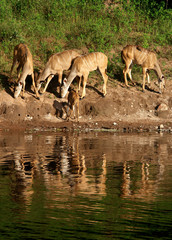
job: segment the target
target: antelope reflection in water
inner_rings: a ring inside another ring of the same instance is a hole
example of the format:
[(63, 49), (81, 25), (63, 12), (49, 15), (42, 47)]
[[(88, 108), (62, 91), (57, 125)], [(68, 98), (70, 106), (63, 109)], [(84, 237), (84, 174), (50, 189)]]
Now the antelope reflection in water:
[[(127, 136), (125, 135), (113, 136), (109, 134), (103, 141), (95, 135), (90, 134), (80, 135), (76, 133), (72, 135), (65, 133), (47, 135), (46, 133), (39, 136), (35, 134), (22, 135), (18, 135), (11, 137), (11, 135), (0, 136), (0, 155), (1, 153), (0, 165), (1, 169), (6, 166), (10, 180), (10, 196), (16, 201), (22, 202), (27, 205), (31, 205), (31, 202), (39, 190), (44, 197), (50, 202), (46, 205), (54, 206), (64, 201), (63, 207), (66, 201), (70, 200), (71, 196), (84, 195), (88, 198), (93, 198), (100, 199), (106, 195), (108, 185), (106, 184), (107, 174), (107, 161), (109, 173), (117, 169), (118, 176), (114, 179), (108, 179), (108, 182), (113, 181), (120, 181), (121, 197), (134, 198), (138, 198), (148, 200), (153, 200), (159, 190), (159, 185), (166, 180), (167, 167), (171, 152), (171, 139), (158, 135), (152, 137), (145, 135)], [(122, 168), (122, 172), (118, 170)], [(113, 167), (114, 165), (118, 168)]]
[(30, 164), (32, 164), (23, 158), (23, 154), (19, 153), (18, 151), (14, 151), (13, 156), (14, 171), (11, 172), (11, 195), (15, 201), (23, 204), (24, 202), (25, 206), (29, 206), (30, 205), (32, 200), (32, 196), (34, 192), (32, 187), (33, 183), (33, 170)]
[(79, 140), (78, 136), (72, 137), (73, 138), (64, 136), (62, 139), (62, 143), (60, 147), (61, 150), (59, 156), (59, 162), (57, 174), (53, 174), (49, 172), (46, 176), (45, 184), (51, 195), (48, 193), (47, 197), (54, 202), (48, 207), (52, 207), (54, 205), (58, 206), (58, 199), (60, 202), (60, 207), (62, 207), (61, 202), (64, 196), (64, 209), (69, 205), (65, 205), (65, 202), (68, 201), (68, 197), (70, 198), (71, 194), (74, 196), (84, 194), (86, 194), (92, 198), (94, 196), (98, 197), (106, 194), (106, 156), (104, 153), (101, 160), (102, 162), (102, 169), (101, 173), (95, 181), (96, 176), (91, 175), (91, 176), (87, 174), (87, 169), (85, 155), (79, 152)]
[(33, 197), (37, 195), (38, 186), (41, 185), (42, 193), (47, 199), (47, 205), (53, 206), (58, 204), (58, 200), (62, 201), (63, 195), (65, 201), (73, 195), (86, 194), (90, 197), (98, 197), (106, 194), (106, 155), (102, 153), (101, 162), (101, 172), (96, 177), (94, 174), (88, 175), (87, 170), (87, 162), (84, 153), (80, 154), (80, 140), (78, 136), (69, 136), (65, 135), (60, 137), (52, 136), (36, 137), (31, 134), (20, 137), (14, 142), (20, 142), (20, 145), (12, 147), (11, 151), (10, 160), (11, 196), (14, 201), (24, 204), (27, 210), (28, 211), (32, 201)]
[[(125, 198), (134, 198), (143, 199), (147, 201), (154, 200), (158, 191), (160, 182), (163, 180), (165, 167), (165, 159), (168, 155), (167, 144), (159, 143), (155, 141), (154, 143), (155, 147), (155, 152), (152, 154), (156, 155), (151, 159), (149, 159), (149, 157), (145, 155), (142, 156), (140, 162), (135, 162), (134, 164), (124, 160), (123, 167), (122, 184), (121, 188), (121, 192), (122, 192), (121, 196)], [(139, 167), (139, 171), (137, 171), (137, 176), (135, 176), (136, 172), (135, 169)], [(156, 162), (152, 162), (154, 158), (155, 160), (156, 158)], [(140, 174), (138, 177), (138, 172), (140, 172)], [(155, 171), (156, 168), (156, 173)]]

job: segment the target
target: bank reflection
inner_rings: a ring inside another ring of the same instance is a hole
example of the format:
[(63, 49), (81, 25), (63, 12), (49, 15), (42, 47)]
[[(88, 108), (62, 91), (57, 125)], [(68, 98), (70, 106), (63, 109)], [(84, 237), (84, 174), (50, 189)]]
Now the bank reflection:
[(66, 203), (74, 196), (82, 196), (90, 199), (99, 200), (108, 195), (113, 186), (117, 187), (120, 198), (141, 199), (153, 202), (162, 185), (168, 180), (166, 165), (172, 154), (172, 147), (171, 138), (160, 135), (134, 135), (94, 134), (85, 134), (81, 135), (76, 133), (44, 134), (31, 134), (22, 135), (0, 135), (0, 170), (5, 171), (11, 181), (9, 182), (10, 188), (9, 193), (13, 201), (30, 207), (34, 198), (42, 198), (46, 199), (46, 206), (51, 207), (58, 206), (66, 208)]
[[(66, 202), (66, 196), (75, 196), (79, 194), (85, 194), (89, 197), (96, 197), (106, 195), (106, 155), (104, 154), (98, 159), (101, 163), (101, 168), (98, 175), (87, 174), (87, 169), (84, 152), (80, 152), (80, 144), (81, 140), (77, 134), (71, 135), (65, 134), (61, 136), (51, 135), (53, 136), (37, 136), (30, 134), (25, 135), (18, 135), (13, 138), (7, 135), (0, 138), (1, 152), (1, 157), (0, 166), (3, 166), (7, 164), (10, 170), (8, 173), (10, 177), (10, 194), (12, 199), (19, 204), (24, 204), (27, 206), (31, 205), (33, 197), (36, 195), (37, 188), (43, 189), (44, 195), (51, 206), (58, 204), (58, 201), (63, 201), (63, 195)], [(5, 160), (3, 162), (3, 155)]]
[(165, 140), (162, 135), (157, 139), (156, 137), (153, 142), (152, 139), (144, 143), (144, 141), (139, 142), (139, 138), (137, 144), (134, 144), (135, 149), (133, 155), (133, 149), (130, 153), (131, 155), (128, 159), (135, 159), (135, 161), (130, 161), (124, 160), (122, 167), (123, 171), (122, 176), (121, 193), (121, 197), (125, 198), (136, 199), (141, 199), (145, 201), (153, 201), (159, 193), (161, 186), (159, 185), (163, 183), (165, 172), (165, 166), (169, 158), (169, 151), (167, 150), (171, 148), (171, 143)]
[[(56, 160), (50, 160), (44, 169), (44, 181), (47, 191), (47, 197), (49, 200), (48, 202), (50, 203), (49, 207), (60, 206), (65, 208), (69, 207), (67, 203), (71, 196), (84, 195), (89, 198), (97, 197), (97, 198), (101, 197), (106, 194), (106, 156), (102, 155), (101, 159), (98, 160), (101, 161), (101, 170), (98, 176), (88, 174), (85, 156), (84, 154), (80, 152), (80, 138), (76, 135), (74, 136), (64, 136), (56, 142), (56, 146), (53, 150), (57, 152), (57, 145), (58, 147), (58, 152)], [(60, 204), (64, 201), (64, 205)]]

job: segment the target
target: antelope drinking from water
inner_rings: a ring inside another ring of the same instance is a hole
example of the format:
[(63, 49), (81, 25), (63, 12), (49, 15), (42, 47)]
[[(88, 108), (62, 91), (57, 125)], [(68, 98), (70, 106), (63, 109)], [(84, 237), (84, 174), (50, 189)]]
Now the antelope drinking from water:
[[(79, 118), (79, 96), (78, 92), (73, 89), (70, 88), (69, 90), (68, 99), (68, 103), (67, 116), (67, 120), (69, 120), (69, 118), (74, 111), (74, 118), (76, 118), (76, 111), (75, 111), (77, 107), (77, 122)], [(69, 109), (70, 107), (70, 111), (69, 113)]]
[(107, 56), (104, 54), (100, 52), (93, 52), (86, 55), (78, 57), (74, 60), (71, 70), (70, 75), (69, 73), (68, 79), (65, 79), (61, 88), (61, 95), (62, 99), (67, 93), (69, 87), (73, 80), (76, 76), (83, 77), (83, 87), (82, 94), (81, 98), (85, 97), (86, 92), (85, 89), (88, 77), (90, 71), (99, 70), (102, 76), (104, 81), (103, 90), (103, 94), (105, 97), (106, 93), (106, 86), (108, 78), (108, 77), (105, 72), (107, 68), (108, 60)]
[(127, 73), (132, 83), (134, 84), (132, 80), (131, 72), (133, 63), (137, 64), (141, 66), (143, 70), (143, 82), (142, 89), (144, 92), (145, 88), (145, 84), (146, 76), (149, 84), (150, 82), (150, 78), (148, 73), (151, 69), (155, 71), (158, 77), (159, 86), (160, 90), (160, 93), (162, 93), (162, 91), (165, 86), (164, 76), (163, 75), (160, 68), (157, 58), (155, 53), (139, 46), (131, 45), (126, 45), (128, 46), (124, 47), (121, 53), (121, 58), (122, 56), (123, 63), (125, 63), (125, 67), (123, 71), (125, 81), (125, 85), (128, 87), (129, 87), (127, 79)]
[(52, 55), (49, 59), (45, 66), (45, 67), (42, 72), (39, 76), (37, 82), (37, 89), (39, 90), (41, 86), (42, 82), (43, 82), (47, 79), (46, 85), (45, 86), (42, 92), (43, 93), (45, 92), (47, 88), (49, 83), (54, 76), (54, 75), (58, 75), (58, 80), (61, 85), (62, 79), (62, 75), (64, 70), (69, 70), (69, 69), (71, 66), (73, 59), (81, 55), (76, 51), (74, 50), (65, 50), (65, 51), (58, 53)]
[[(19, 95), (23, 87), (23, 89), (22, 97), (24, 98), (24, 95), (26, 80), (27, 75), (31, 75), (32, 79), (32, 81), (37, 98), (39, 98), (39, 95), (37, 90), (35, 86), (34, 76), (33, 69), (33, 64), (32, 55), (27, 45), (21, 43), (15, 47), (14, 50), (13, 58), (13, 62), (10, 73), (10, 77), (11, 77), (13, 69), (17, 62), (18, 62), (17, 72), (18, 82), (16, 88), (15, 86), (14, 98), (17, 98)], [(22, 73), (20, 75), (20, 69), (22, 69)]]

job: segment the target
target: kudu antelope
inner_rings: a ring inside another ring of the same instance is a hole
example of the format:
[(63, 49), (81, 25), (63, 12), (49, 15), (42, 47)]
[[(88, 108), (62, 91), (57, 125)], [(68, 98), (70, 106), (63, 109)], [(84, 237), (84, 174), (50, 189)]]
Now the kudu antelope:
[[(67, 120), (69, 120), (69, 118), (74, 111), (74, 119), (76, 116), (76, 112), (75, 114), (76, 107), (77, 109), (77, 122), (79, 118), (79, 96), (78, 92), (73, 89), (69, 89), (68, 100), (67, 116)], [(69, 113), (69, 109), (70, 107), (70, 111)]]
[[(10, 73), (10, 79), (12, 74), (13, 69), (17, 62), (18, 62), (17, 73), (18, 80), (17, 85), (15, 88), (14, 94), (14, 98), (17, 98), (19, 95), (23, 87), (22, 97), (24, 98), (24, 94), (26, 81), (26, 77), (31, 74), (33, 86), (36, 94), (37, 98), (39, 98), (39, 95), (35, 85), (33, 69), (33, 64), (32, 55), (27, 45), (21, 43), (14, 47), (13, 62)], [(22, 68), (22, 72), (20, 75), (20, 71)]]
[(71, 66), (73, 59), (81, 55), (76, 51), (74, 50), (65, 50), (65, 51), (58, 53), (52, 55), (49, 59), (45, 66), (45, 67), (42, 72), (39, 76), (37, 82), (37, 89), (40, 90), (41, 84), (47, 79), (46, 85), (45, 86), (42, 92), (43, 93), (45, 92), (47, 88), (49, 83), (54, 76), (54, 75), (58, 75), (58, 80), (61, 85), (62, 79), (62, 75), (64, 70), (69, 70), (69, 69)]
[[(81, 98), (85, 97), (86, 92), (85, 89), (88, 77), (90, 71), (99, 70), (102, 76), (104, 81), (103, 90), (103, 94), (105, 97), (106, 93), (106, 86), (108, 78), (108, 77), (105, 72), (107, 68), (108, 60), (107, 56), (104, 54), (100, 52), (94, 52), (83, 56), (77, 57), (74, 61), (71, 70), (70, 75), (69, 73), (68, 79), (65, 79), (61, 88), (61, 95), (62, 99), (67, 93), (69, 87), (73, 80), (76, 76), (83, 77), (83, 87), (82, 94)], [(79, 86), (80, 82), (78, 85), (78, 89), (79, 87)]]
[(165, 86), (164, 76), (163, 75), (160, 68), (157, 58), (155, 53), (139, 46), (131, 45), (126, 45), (128, 46), (124, 47), (121, 53), (121, 58), (122, 56), (123, 63), (125, 63), (125, 67), (123, 71), (125, 81), (125, 85), (128, 87), (129, 87), (127, 79), (127, 73), (132, 83), (134, 84), (134, 81), (133, 83), (131, 73), (132, 67), (132, 63), (136, 64), (141, 66), (143, 70), (143, 82), (142, 89), (144, 92), (145, 88), (145, 84), (146, 76), (149, 84), (150, 84), (149, 70), (151, 70), (151, 69), (155, 71), (158, 77), (159, 86), (160, 90), (160, 93), (162, 93), (162, 91)]

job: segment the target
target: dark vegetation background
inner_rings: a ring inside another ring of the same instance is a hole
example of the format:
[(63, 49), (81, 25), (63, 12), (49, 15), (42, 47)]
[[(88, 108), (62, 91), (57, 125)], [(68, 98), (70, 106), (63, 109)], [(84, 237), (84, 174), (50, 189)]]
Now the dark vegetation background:
[(42, 67), (52, 53), (58, 52), (67, 49), (87, 49), (88, 52), (95, 51), (101, 51), (105, 53), (113, 60), (113, 65), (110, 61), (108, 68), (109, 75), (114, 76), (114, 72), (121, 72), (121, 66), (120, 52), (123, 46), (127, 44), (138, 44), (155, 51), (162, 57), (164, 53), (169, 60), (171, 57), (172, 31), (172, 3), (167, 0), (99, 0), (21, 0), (0, 0), (0, 69), (1, 73), (0, 82), (4, 74), (8, 74), (12, 63), (13, 51), (14, 46), (22, 42), (28, 44), (33, 55), (35, 67)]

